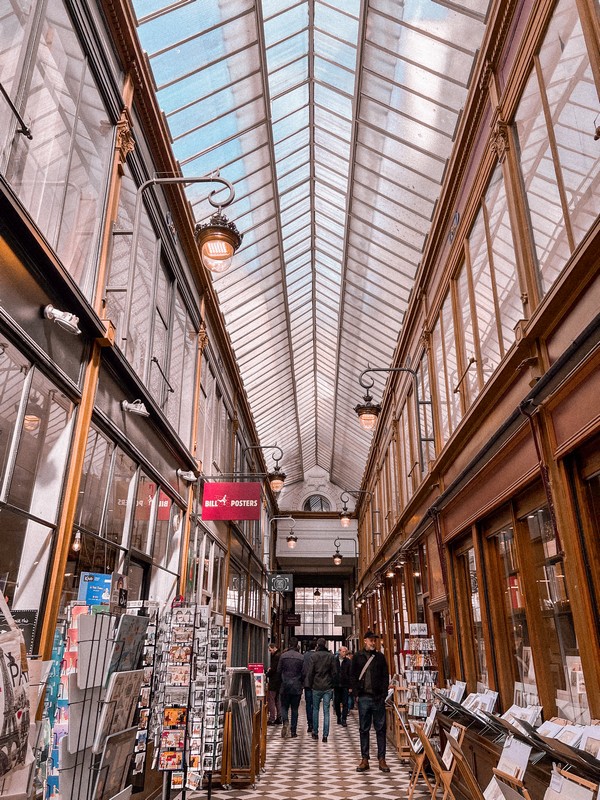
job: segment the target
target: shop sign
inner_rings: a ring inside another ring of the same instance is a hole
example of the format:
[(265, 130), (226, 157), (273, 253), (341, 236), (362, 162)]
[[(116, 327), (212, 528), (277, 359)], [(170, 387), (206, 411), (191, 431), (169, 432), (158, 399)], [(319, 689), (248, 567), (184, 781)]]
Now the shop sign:
[(284, 618), (284, 623), (286, 627), (296, 627), (301, 625), (301, 614), (286, 614)]
[(268, 592), (293, 592), (293, 574), (272, 573), (268, 575)]
[(110, 601), (112, 581), (112, 575), (100, 573), (82, 572), (81, 574), (77, 600), (88, 605), (109, 605)]
[(334, 626), (339, 627), (352, 627), (352, 615), (348, 614), (341, 614), (339, 615), (334, 615)]
[(259, 520), (261, 509), (261, 484), (257, 482), (238, 482), (216, 483), (206, 482), (203, 489), (202, 520), (221, 520), (228, 521), (251, 520)]
[[(23, 634), (26, 648), (28, 654), (32, 653), (34, 637), (37, 624), (38, 609), (28, 609), (24, 610), (18, 609), (12, 609), (12, 615), (15, 622), (21, 630)], [(10, 632), (10, 626), (3, 617), (0, 621), (0, 633)]]

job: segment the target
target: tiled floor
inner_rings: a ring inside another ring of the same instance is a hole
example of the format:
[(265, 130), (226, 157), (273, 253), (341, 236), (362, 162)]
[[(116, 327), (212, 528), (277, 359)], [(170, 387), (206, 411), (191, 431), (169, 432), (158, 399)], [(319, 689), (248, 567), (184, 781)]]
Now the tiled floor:
[[(254, 789), (248, 788), (235, 788), (226, 791), (219, 788), (213, 789), (213, 798), (221, 800), (326, 800), (360, 800), (364, 798), (374, 798), (384, 800), (399, 800), (406, 798), (409, 775), (409, 764), (398, 759), (392, 748), (388, 747), (387, 762), (391, 769), (389, 774), (381, 773), (378, 768), (374, 735), (371, 744), (371, 770), (366, 773), (356, 773), (356, 767), (360, 761), (360, 754), (357, 711), (349, 714), (347, 728), (337, 725), (333, 714), (328, 742), (314, 741), (306, 731), (306, 712), (302, 703), (298, 728), (298, 739), (281, 739), (281, 726), (268, 727), (268, 735), (266, 767)], [(431, 795), (418, 789), (413, 796), (414, 800), (423, 800)]]

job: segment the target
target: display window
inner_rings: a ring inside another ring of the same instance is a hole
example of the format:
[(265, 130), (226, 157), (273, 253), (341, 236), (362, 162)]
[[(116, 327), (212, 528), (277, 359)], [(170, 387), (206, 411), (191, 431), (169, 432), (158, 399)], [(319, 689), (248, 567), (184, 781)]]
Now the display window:
[(485, 610), (482, 606), (481, 578), (478, 570), (476, 553), (472, 538), (471, 536), (455, 550), (454, 562), (457, 598), (458, 627), (461, 634), (461, 650), (462, 674), (470, 685), (470, 690), (474, 691), (479, 686), (490, 689), (488, 653), (485, 635)]

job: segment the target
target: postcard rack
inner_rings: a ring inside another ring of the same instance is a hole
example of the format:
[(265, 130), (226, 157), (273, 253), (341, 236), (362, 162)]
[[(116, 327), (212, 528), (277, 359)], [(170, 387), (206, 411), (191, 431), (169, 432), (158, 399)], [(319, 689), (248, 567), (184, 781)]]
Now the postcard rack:
[(58, 758), (58, 774), (54, 785), (47, 788), (60, 792), (61, 800), (111, 800), (116, 797), (126, 797), (129, 790), (131, 761), (134, 751), (138, 727), (134, 722), (144, 670), (139, 669), (149, 618), (135, 614), (94, 613), (94, 607), (80, 604), (72, 606), (61, 680), (62, 699), (57, 700), (58, 715), (53, 728), (53, 739)]

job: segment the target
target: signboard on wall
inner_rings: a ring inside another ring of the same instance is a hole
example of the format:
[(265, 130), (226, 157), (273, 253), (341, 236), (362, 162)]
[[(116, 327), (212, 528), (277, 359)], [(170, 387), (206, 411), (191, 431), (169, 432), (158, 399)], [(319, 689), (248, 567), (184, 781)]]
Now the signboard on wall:
[(251, 520), (259, 520), (261, 508), (261, 484), (257, 482), (224, 482), (216, 483), (206, 482), (203, 488), (202, 516), (203, 520), (221, 520), (228, 521)]
[(341, 614), (339, 615), (334, 615), (334, 626), (339, 627), (352, 627), (352, 614)]
[(293, 574), (273, 573), (268, 574), (268, 592), (293, 592)]
[(301, 614), (295, 614), (287, 613), (284, 618), (284, 623), (286, 627), (296, 627), (301, 625)]

